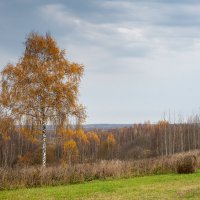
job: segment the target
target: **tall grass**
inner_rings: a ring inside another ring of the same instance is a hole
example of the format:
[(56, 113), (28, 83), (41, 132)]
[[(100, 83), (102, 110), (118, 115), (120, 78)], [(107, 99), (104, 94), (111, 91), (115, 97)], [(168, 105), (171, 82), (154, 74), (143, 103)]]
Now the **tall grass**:
[(182, 158), (186, 156), (194, 156), (198, 159), (196, 163), (199, 168), (200, 164), (200, 151), (194, 151), (196, 152), (181, 154), (177, 154), (172, 156), (147, 159), (132, 161), (123, 161), (117, 160), (107, 161), (103, 160), (95, 163), (91, 163), (77, 164), (73, 166), (64, 165), (47, 167), (45, 168), (39, 167), (26, 167), (22, 168), (18, 167), (14, 168), (0, 168), (0, 188), (1, 190), (14, 188), (43, 186), (68, 184), (69, 183), (76, 183), (98, 179), (115, 178), (125, 178), (139, 176), (155, 174), (160, 174), (177, 172), (177, 168), (180, 164), (179, 160), (183, 160)]

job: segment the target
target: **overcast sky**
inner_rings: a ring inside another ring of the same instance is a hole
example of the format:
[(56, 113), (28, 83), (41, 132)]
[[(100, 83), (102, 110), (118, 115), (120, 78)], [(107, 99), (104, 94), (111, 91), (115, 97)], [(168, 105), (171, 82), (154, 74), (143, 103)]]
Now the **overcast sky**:
[(23, 53), (26, 35), (31, 31), (36, 31), (42, 34), (49, 31), (56, 40), (60, 48), (67, 50), (67, 58), (85, 65), (85, 75), (82, 81), (80, 101), (86, 105), (88, 117), (86, 123), (133, 123), (148, 120), (155, 122), (163, 116), (163, 112), (169, 110), (179, 112), (186, 116), (193, 112), (199, 112), (200, 102), (200, 0), (194, 0), (74, 0), (59, 0), (55, 1), (39, 0), (0, 0), (0, 62), (1, 70), (9, 62), (15, 63)]

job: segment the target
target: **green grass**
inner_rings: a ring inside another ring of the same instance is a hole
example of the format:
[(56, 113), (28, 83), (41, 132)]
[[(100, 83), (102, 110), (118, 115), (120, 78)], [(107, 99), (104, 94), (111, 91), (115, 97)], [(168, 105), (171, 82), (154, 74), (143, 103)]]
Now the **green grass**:
[(126, 179), (122, 179), (101, 181), (94, 181), (86, 183), (80, 184), (61, 186), (51, 187), (47, 187), (24, 189), (18, 189), (14, 190), (0, 191), (0, 199), (25, 200), (58, 200), (62, 199), (69, 200), (134, 200), (156, 200), (177, 200), (181, 199), (200, 200), (200, 172), (195, 174), (181, 175), (176, 174), (160, 175), (149, 176)]

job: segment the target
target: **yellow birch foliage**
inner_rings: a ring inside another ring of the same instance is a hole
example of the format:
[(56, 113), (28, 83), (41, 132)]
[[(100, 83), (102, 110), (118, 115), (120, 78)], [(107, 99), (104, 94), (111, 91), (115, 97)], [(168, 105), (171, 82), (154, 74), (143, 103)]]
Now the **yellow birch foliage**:
[(36, 122), (44, 124), (56, 118), (58, 123), (64, 123), (71, 116), (83, 119), (85, 116), (84, 107), (78, 103), (79, 85), (83, 72), (83, 66), (76, 63), (72, 63), (65, 58), (65, 51), (59, 49), (55, 41), (49, 33), (44, 36), (34, 33), (30, 33), (25, 43), (25, 50), (23, 55), (15, 65), (11, 64), (7, 64), (1, 73), (2, 77), (1, 88), (0, 103), (4, 108), (9, 110), (20, 119), (26, 116), (31, 116)]
[(69, 140), (73, 138), (74, 138), (75, 132), (75, 131), (69, 128), (65, 129), (61, 128), (61, 131), (60, 129), (59, 133), (62, 137), (63, 138), (67, 140)]
[(71, 164), (71, 162), (77, 158), (79, 154), (79, 153), (76, 142), (72, 139), (64, 143), (64, 153), (65, 161), (66, 159), (68, 163)]
[(114, 146), (116, 143), (116, 141), (113, 135), (114, 134), (109, 134), (107, 139), (107, 143), (108, 141), (109, 145)]
[(15, 131), (14, 122), (13, 124), (13, 119), (9, 118), (11, 117), (0, 116), (0, 138), (2, 138), (4, 142), (7, 142), (11, 140), (10, 134)]
[(92, 142), (98, 145), (100, 144), (100, 139), (97, 133), (96, 133), (92, 131), (93, 132), (88, 132), (87, 135), (87, 137), (91, 144), (91, 142)]
[(29, 141), (33, 143), (37, 143), (38, 141), (38, 137), (41, 133), (41, 131), (37, 130), (32, 130), (29, 128), (25, 127), (21, 127), (20, 129), (19, 127), (19, 131), (22, 136), (23, 136)]
[(88, 144), (89, 142), (87, 137), (85, 133), (82, 129), (78, 129), (76, 132), (76, 135), (75, 135), (77, 139), (78, 139), (80, 143), (84, 144)]

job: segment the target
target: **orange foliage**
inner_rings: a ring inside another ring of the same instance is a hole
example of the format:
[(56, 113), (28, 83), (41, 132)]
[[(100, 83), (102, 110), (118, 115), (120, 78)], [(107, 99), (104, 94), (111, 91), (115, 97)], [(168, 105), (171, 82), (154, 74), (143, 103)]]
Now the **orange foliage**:
[(73, 152), (71, 151), (76, 151), (77, 150), (77, 146), (75, 141), (73, 140), (71, 140), (64, 143), (64, 151), (67, 151), (65, 152), (70, 151)]
[(29, 128), (25, 127), (21, 127), (20, 129), (19, 127), (19, 132), (29, 141), (33, 143), (37, 143), (38, 141), (38, 135), (42, 134), (41, 133), (41, 131), (39, 130), (32, 130)]
[(109, 134), (107, 140), (109, 144), (109, 145), (114, 146), (116, 143), (116, 141), (113, 135), (114, 134)]
[(64, 155), (66, 159), (67, 159), (69, 164), (71, 164), (72, 161), (76, 159), (79, 153), (78, 150), (76, 142), (73, 140), (71, 140), (64, 143)]
[(74, 137), (75, 133), (75, 131), (69, 128), (65, 129), (61, 129), (59, 132), (62, 137), (66, 139), (72, 139)]
[(93, 142), (99, 145), (100, 143), (100, 139), (97, 133), (93, 132), (88, 132), (87, 135), (88, 140), (91, 142)]
[(78, 129), (76, 132), (76, 135), (75, 135), (78, 140), (82, 143), (84, 144), (88, 144), (89, 143), (88, 139), (86, 135), (82, 129)]
[(47, 121), (55, 120), (60, 123), (66, 123), (69, 116), (84, 119), (85, 117), (85, 112), (83, 106), (78, 103), (79, 86), (81, 78), (83, 74), (83, 66), (79, 64), (69, 62), (65, 57), (65, 51), (59, 49), (55, 41), (49, 33), (44, 36), (34, 33), (30, 33), (25, 43), (26, 47), (23, 55), (16, 65), (8, 64), (6, 66), (1, 73), (2, 77), (0, 101), (4, 108), (9, 108), (13, 114), (23, 121), (24, 117), (30, 117), (36, 122), (40, 124), (47, 124)]
[(11, 118), (3, 116), (1, 116), (0, 119), (0, 135), (2, 138), (4, 142), (9, 142), (11, 140), (10, 133), (14, 131), (15, 129), (13, 120)]

